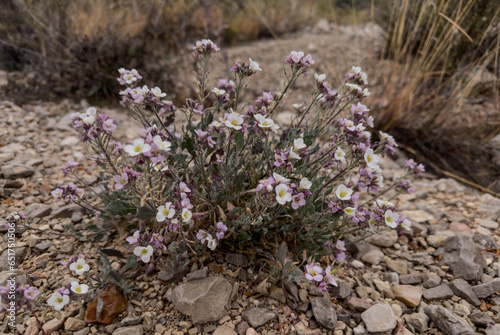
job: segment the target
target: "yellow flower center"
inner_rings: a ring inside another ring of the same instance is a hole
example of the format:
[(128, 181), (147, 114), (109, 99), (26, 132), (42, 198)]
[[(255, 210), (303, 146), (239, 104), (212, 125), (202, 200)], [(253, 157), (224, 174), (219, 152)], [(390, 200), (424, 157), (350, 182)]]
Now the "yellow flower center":
[(56, 304), (57, 302), (59, 304), (63, 302), (63, 299), (61, 298), (56, 298), (55, 302), (56, 300)]
[(169, 214), (169, 209), (165, 208), (163, 211), (163, 214), (166, 216), (170, 215)]
[(237, 119), (233, 119), (232, 121), (231, 119), (231, 124), (235, 126), (239, 126), (238, 125)]
[(148, 252), (146, 248), (144, 248), (141, 252), (141, 254), (146, 255)]
[(137, 152), (141, 152), (141, 148), (138, 144), (138, 146), (134, 147), (134, 151)]
[(81, 293), (81, 287), (79, 286), (75, 288), (75, 290), (76, 292)]
[(83, 265), (79, 264), (78, 263), (76, 267), (78, 268), (76, 269), (82, 269), (83, 267)]
[(341, 198), (345, 197), (347, 194), (347, 192), (345, 191), (340, 191), (339, 193)]

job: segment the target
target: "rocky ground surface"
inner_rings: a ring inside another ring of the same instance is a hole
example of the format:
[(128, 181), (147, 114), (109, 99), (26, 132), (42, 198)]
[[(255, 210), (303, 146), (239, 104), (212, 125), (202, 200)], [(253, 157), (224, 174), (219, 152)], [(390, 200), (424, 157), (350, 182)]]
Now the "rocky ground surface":
[[(143, 334), (214, 334), (218, 335), (247, 334), (446, 334), (500, 334), (500, 276), (499, 245), (500, 199), (464, 186), (451, 179), (440, 179), (428, 174), (414, 183), (416, 193), (395, 200), (397, 210), (407, 216), (412, 222), (412, 231), (399, 236), (393, 231), (382, 233), (352, 246), (349, 260), (342, 264), (336, 274), (339, 286), (322, 293), (308, 284), (284, 283), (294, 299), (288, 298), (277, 281), (256, 266), (258, 260), (237, 254), (220, 255), (216, 252), (193, 260), (184, 268), (166, 260), (159, 271), (136, 278), (134, 291), (128, 296), (128, 308), (109, 325), (84, 323), (85, 306), (77, 300), (60, 312), (56, 312), (44, 302), (54, 290), (76, 279), (59, 261), (80, 253), (84, 253), (91, 266), (91, 275), (97, 271), (97, 248), (115, 248), (127, 254), (131, 252), (130, 246), (116, 234), (107, 234), (103, 241), (95, 243), (85, 242), (64, 234), (64, 225), (73, 225), (77, 231), (83, 231), (86, 224), (103, 225), (101, 221), (85, 216), (76, 206), (54, 201), (49, 192), (61, 184), (71, 182), (72, 178), (63, 176), (59, 166), (71, 159), (80, 161), (79, 170), (86, 183), (98, 188), (97, 170), (87, 159), (87, 149), (78, 142), (70, 125), (70, 113), (83, 111), (88, 105), (41, 103), (18, 106), (8, 101), (0, 101), (0, 220), (0, 227), (8, 214), (14, 211), (24, 211), (32, 220), (31, 229), (18, 229), (16, 245), (18, 270), (17, 282), (32, 284), (42, 292), (39, 317), (47, 334), (85, 335), (90, 334), (138, 335)], [(117, 136), (126, 142), (135, 138), (138, 130), (123, 110), (107, 110), (116, 120), (120, 130)], [(381, 164), (388, 182), (402, 173), (403, 156), (399, 153), (395, 160), (386, 159)], [(17, 319), (17, 333), (30, 335), (41, 334), (33, 317), (24, 314)], [(6, 259), (7, 244), (4, 237), (0, 243), (0, 285), (4, 285), (8, 275)], [(125, 264), (115, 260), (111, 266), (117, 270)], [(284, 124), (290, 116), (282, 113), (278, 121)], [(7, 326), (3, 319), (0, 332), (8, 333)]]

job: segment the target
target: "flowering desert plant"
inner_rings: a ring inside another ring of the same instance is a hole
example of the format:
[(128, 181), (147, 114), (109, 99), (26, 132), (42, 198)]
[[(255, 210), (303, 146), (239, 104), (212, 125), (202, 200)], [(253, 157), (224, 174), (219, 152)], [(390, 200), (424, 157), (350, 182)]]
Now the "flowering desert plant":
[[(137, 216), (140, 223), (128, 242), (134, 245), (134, 254), (145, 264), (164, 251), (176, 257), (200, 252), (207, 248), (225, 250), (237, 246), (242, 249), (259, 245), (264, 248), (285, 241), (295, 257), (305, 250), (310, 255), (330, 255), (337, 261), (345, 259), (345, 244), (382, 229), (409, 229), (409, 221), (396, 211), (391, 199), (403, 192), (412, 192), (407, 176), (423, 171), (423, 167), (410, 160), (407, 164), (407, 172), (389, 185), (385, 185), (379, 163), (381, 156), (392, 153), (397, 145), (390, 135), (382, 133), (372, 137), (373, 118), (361, 101), (368, 95), (366, 74), (356, 66), (346, 75), (344, 84), (337, 88), (328, 83), (324, 74), (306, 75), (314, 62), (310, 55), (294, 51), (286, 58), (284, 67), (285, 81), (282, 92), (264, 92), (255, 100), (246, 100), (245, 90), (251, 77), (262, 70), (256, 61), (238, 62), (232, 67), (233, 79), (219, 79), (214, 86), (208, 78), (210, 66), (219, 48), (209, 40), (201, 40), (193, 48), (197, 66), (197, 99), (188, 98), (183, 106), (176, 107), (158, 87), (136, 86), (142, 77), (137, 71), (120, 69), (118, 81), (127, 87), (121, 92), (122, 104), (143, 127), (142, 135), (131, 143), (122, 144), (113, 135), (117, 127), (112, 119), (91, 107), (85, 113), (73, 115), (73, 123), (80, 139), (94, 151), (93, 160), (100, 166), (107, 189), (103, 195), (107, 205), (103, 208), (94, 208), (86, 194), (77, 186), (63, 185), (53, 192), (54, 197), (81, 204), (88, 209), (109, 218), (116, 214)], [(296, 115), (289, 128), (283, 129), (274, 121), (277, 114), (286, 106), (285, 99), (290, 88), (299, 80), (311, 81), (310, 101), (293, 105)], [(334, 283), (330, 268), (327, 275), (311, 263), (305, 271), (314, 281)], [(177, 116), (184, 117), (184, 123), (173, 123)]]

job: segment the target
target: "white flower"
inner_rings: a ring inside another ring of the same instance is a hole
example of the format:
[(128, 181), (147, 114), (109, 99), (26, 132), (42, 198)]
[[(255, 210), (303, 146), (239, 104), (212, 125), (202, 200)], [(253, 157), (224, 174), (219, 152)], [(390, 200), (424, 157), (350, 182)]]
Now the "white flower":
[(69, 303), (69, 299), (70, 300), (68, 295), (62, 295), (58, 292), (54, 292), (47, 301), (48, 305), (52, 307), (57, 311), (62, 309), (65, 305)]
[(300, 190), (304, 189), (309, 190), (312, 185), (312, 182), (307, 179), (305, 177), (300, 180), (299, 189)]
[(351, 131), (355, 131), (356, 130), (356, 126), (352, 120), (346, 120), (345, 123), (346, 128)]
[(317, 82), (322, 82), (326, 79), (326, 75), (324, 74), (319, 75), (316, 73), (315, 72), (314, 76)]
[(373, 149), (369, 148), (371, 149), (366, 150), (365, 154), (364, 155), (364, 159), (368, 166), (368, 167), (373, 168), (377, 167), (380, 160), (380, 157), (374, 153)]
[(207, 247), (213, 250), (215, 249), (217, 245), (217, 241), (210, 235), (212, 234), (208, 234), (206, 238), (207, 242)]
[(367, 97), (371, 94), (367, 88), (365, 88), (362, 93), (363, 98), (364, 97)]
[(77, 282), (72, 280), (70, 290), (75, 293), (80, 294), (84, 294), (88, 292), (88, 285), (84, 284), (80, 284)]
[(162, 222), (166, 220), (165, 219), (169, 218), (169, 219), (173, 217), (175, 214), (175, 209), (171, 206), (171, 202), (167, 202), (164, 206), (160, 206), (158, 207), (158, 211), (156, 217), (156, 218), (158, 222)]
[(361, 67), (357, 66), (352, 66), (352, 72), (360, 75), (360, 76), (362, 80), (366, 85), (367, 82), (367, 76), (365, 72), (362, 72), (362, 71)]
[(70, 265), (70, 270), (74, 271), (77, 275), (80, 275), (87, 271), (89, 271), (90, 268), (88, 264), (86, 264), (85, 260), (82, 258), (78, 258), (77, 261), (71, 264)]
[(390, 135), (384, 132), (380, 131), (379, 130), (381, 141), (382, 141), (386, 139), (393, 139), (393, 136)]
[(381, 199), (377, 199), (376, 202), (376, 204), (380, 207), (387, 206), (392, 207), (396, 206), (391, 202), (382, 200)]
[(304, 142), (303, 138), (299, 138), (294, 140), (293, 149), (296, 152), (307, 147), (307, 146)]
[(299, 159), (302, 157), (292, 150), (291, 151), (290, 149), (289, 154), (287, 158), (289, 160), (295, 159)]
[(209, 125), (217, 129), (222, 125), (221, 122), (215, 120)]
[(154, 164), (154, 169), (157, 171), (163, 172), (168, 170), (168, 165), (165, 164), (164, 166), (161, 164), (156, 164), (155, 166)]
[(249, 69), (252, 71), (262, 71), (262, 69), (260, 68), (258, 63), (254, 61), (250, 58), (249, 57), (250, 66), (249, 64)]
[(185, 208), (184, 208), (181, 214), (182, 218), (184, 222), (188, 222), (190, 221), (192, 217), (192, 213), (189, 209)]
[(134, 249), (134, 251), (133, 251), (136, 256), (141, 257), (141, 259), (144, 263), (148, 263), (150, 260), (154, 250), (152, 246), (150, 245), (146, 246), (148, 247), (141, 247), (139, 246)]
[(391, 212), (393, 211), (391, 210), (387, 210), (385, 213), (385, 219), (386, 225), (392, 228), (396, 228), (397, 226), (397, 221), (399, 218), (399, 214)]
[(273, 123), (273, 125), (269, 128), (275, 133), (277, 133), (277, 131), (280, 127), (275, 123)]
[(284, 183), (288, 183), (290, 180), (282, 176), (277, 173), (273, 172), (273, 177), (275, 181), (277, 184)]
[(223, 89), (220, 89), (216, 87), (211, 91), (217, 95), (215, 96), (219, 96), (224, 94), (227, 92)]
[(368, 225), (369, 229), (371, 232), (375, 232), (376, 230), (377, 221), (372, 217), (370, 217), (370, 219), (368, 221)]
[(150, 145), (144, 143), (144, 139), (140, 138), (135, 140), (134, 140), (132, 145), (127, 145), (124, 147), (124, 151), (128, 153), (131, 156), (136, 156), (150, 151), (151, 149)]
[(335, 152), (334, 156), (336, 160), (343, 162), (347, 161), (346, 160), (345, 158), (346, 154), (339, 146)]
[(155, 87), (151, 89), (151, 91), (157, 98), (161, 98), (166, 96), (167, 95), (166, 93), (162, 93), (161, 89), (159, 87)]
[(95, 121), (95, 117), (91, 115), (89, 115), (83, 114), (86, 115), (82, 118), (82, 122), (87, 125), (92, 125)]
[(293, 201), (292, 200), (292, 196), (288, 191), (288, 186), (285, 184), (280, 184), (275, 188), (276, 194), (276, 199), (279, 204), (283, 205), (287, 202)]
[(168, 141), (163, 141), (161, 137), (158, 135), (157, 135), (153, 137), (153, 143), (155, 143), (155, 144), (160, 151), (170, 151), (171, 143)]
[(264, 118), (266, 117), (260, 114), (255, 114), (254, 117), (258, 122), (258, 126), (261, 128), (272, 128), (273, 124), (274, 126), (274, 122), (273, 120), (269, 118)]
[(243, 118), (240, 114), (233, 112), (227, 116), (227, 120), (225, 121), (225, 125), (230, 128), (237, 129), (235, 130), (239, 130), (242, 128), (241, 125), (243, 122)]
[(343, 185), (338, 186), (336, 191), (336, 195), (338, 199), (343, 200), (350, 200), (353, 192), (354, 191), (350, 188), (349, 188), (342, 184)]
[(344, 213), (348, 215), (349, 216), (351, 216), (356, 214), (356, 209), (352, 207), (347, 207), (344, 209)]
[(406, 219), (401, 223), (401, 227), (405, 228), (404, 229), (409, 231), (410, 229), (411, 231), (411, 222), (407, 219)]

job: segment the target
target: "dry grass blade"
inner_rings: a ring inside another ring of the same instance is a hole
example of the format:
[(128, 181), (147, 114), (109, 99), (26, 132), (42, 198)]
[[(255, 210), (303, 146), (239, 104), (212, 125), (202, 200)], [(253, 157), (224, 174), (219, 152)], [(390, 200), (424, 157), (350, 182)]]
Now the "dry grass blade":
[(461, 32), (472, 42), (474, 42), (472, 38), (467, 34), (464, 29), (460, 27), (457, 23), (452, 20), (447, 16), (440, 12), (438, 14), (447, 20), (452, 24)]

